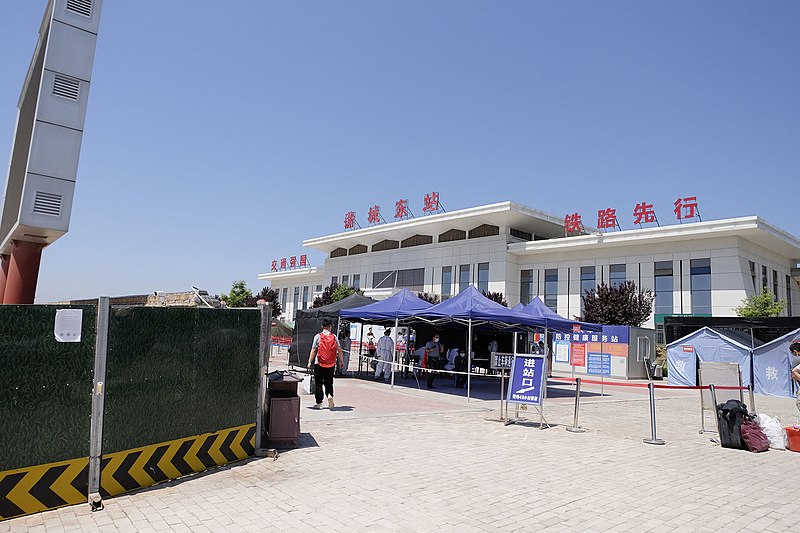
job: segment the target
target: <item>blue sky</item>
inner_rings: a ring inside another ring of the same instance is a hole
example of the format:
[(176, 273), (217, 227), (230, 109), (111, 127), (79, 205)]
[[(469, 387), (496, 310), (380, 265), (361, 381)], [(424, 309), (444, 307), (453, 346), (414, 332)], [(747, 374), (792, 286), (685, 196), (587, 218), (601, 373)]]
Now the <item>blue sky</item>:
[[(396, 199), (406, 198), (419, 216), (425, 193), (438, 190), (447, 210), (510, 199), (560, 216), (575, 212), (594, 225), (598, 208), (616, 207), (623, 228), (631, 228), (633, 207), (640, 201), (652, 202), (662, 223), (676, 223), (671, 206), (677, 197), (697, 196), (704, 220), (755, 214), (799, 236), (800, 104), (800, 1), (636, 1), (305, 1), (105, 0), (70, 232), (44, 251), (37, 301), (180, 290), (196, 284), (214, 293), (226, 292), (234, 279), (245, 279), (255, 291), (263, 286), (256, 275), (269, 269), (271, 260), (307, 252), (313, 264), (322, 264), (322, 255), (301, 248), (302, 239), (341, 231), (345, 212), (353, 210), (365, 226), (368, 208), (377, 203), (390, 221)], [(0, 36), (0, 148), (10, 152), (19, 93), (37, 37), (45, 0), (3, 0)]]

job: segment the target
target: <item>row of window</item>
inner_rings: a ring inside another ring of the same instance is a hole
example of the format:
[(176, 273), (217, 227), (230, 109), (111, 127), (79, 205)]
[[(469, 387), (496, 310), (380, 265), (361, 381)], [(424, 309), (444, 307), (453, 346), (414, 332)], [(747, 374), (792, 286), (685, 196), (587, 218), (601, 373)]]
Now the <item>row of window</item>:
[[(761, 283), (757, 283), (757, 264), (753, 261), (749, 261), (750, 271), (754, 293), (758, 294), (765, 289), (769, 290), (768, 270), (765, 265), (761, 265)], [(787, 316), (792, 316), (792, 277), (786, 274), (785, 280), (787, 309)], [(780, 300), (779, 291), (779, 275), (776, 270), (772, 270), (772, 291), (776, 300)]]
[[(443, 300), (453, 296), (453, 266), (442, 267), (441, 290), (441, 296)], [(477, 289), (483, 292), (488, 292), (489, 288), (489, 263), (477, 263)], [(471, 281), (471, 264), (465, 264), (458, 267), (458, 293), (462, 291), (470, 285)]]
[[(690, 260), (690, 273), (692, 314), (711, 314), (711, 262), (709, 258)], [(673, 261), (659, 261), (654, 263), (655, 289), (655, 314), (674, 314)], [(544, 274), (544, 303), (553, 310), (557, 311), (558, 285), (558, 269), (545, 269)], [(525, 305), (532, 300), (534, 292), (534, 270), (522, 270), (520, 274), (520, 301)], [(597, 287), (597, 266), (583, 266), (580, 271), (580, 296)], [(609, 283), (613, 288), (627, 281), (627, 268), (625, 264), (611, 264), (609, 268)], [(581, 313), (583, 304), (581, 299)], [(601, 269), (601, 279), (603, 274)]]
[[(441, 243), (499, 235), (500, 227), (495, 225), (483, 224), (468, 231), (453, 229), (446, 231), (438, 236), (437, 242)], [(425, 245), (433, 243), (433, 236), (417, 234), (401, 241), (388, 239), (379, 242), (371, 246), (371, 251), (374, 252)], [(348, 249), (340, 247), (330, 252), (330, 257), (334, 258), (367, 253), (369, 248), (365, 245), (358, 244)], [(532, 240), (532, 234), (511, 228), (512, 236)]]

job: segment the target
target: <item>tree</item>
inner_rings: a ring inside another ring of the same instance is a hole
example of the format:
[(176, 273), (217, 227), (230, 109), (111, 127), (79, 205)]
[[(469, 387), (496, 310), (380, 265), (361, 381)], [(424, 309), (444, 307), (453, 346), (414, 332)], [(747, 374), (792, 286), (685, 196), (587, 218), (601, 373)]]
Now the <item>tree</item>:
[(257, 304), (260, 299), (272, 304), (272, 316), (275, 318), (279, 317), (282, 313), (282, 306), (279, 300), (279, 290), (264, 287), (254, 298)]
[(231, 308), (240, 307), (247, 307), (250, 305), (247, 305), (253, 297), (251, 290), (247, 286), (245, 280), (238, 280), (233, 282), (230, 293), (226, 295), (224, 293), (221, 297), (226, 303), (227, 306)]
[(638, 290), (634, 281), (627, 281), (616, 286), (609, 286), (602, 282), (596, 289), (585, 291), (582, 297), (584, 310), (582, 319), (587, 322), (612, 325), (623, 325), (639, 327), (651, 316), (654, 297), (650, 289)]
[(440, 303), (441, 299), (439, 295), (425, 292), (421, 292), (416, 295), (421, 299), (434, 305)]
[(508, 302), (504, 298), (503, 292), (492, 292), (482, 291), (482, 294), (491, 300), (504, 306), (504, 307), (508, 307)]
[(354, 293), (363, 294), (364, 291), (336, 283), (332, 283), (324, 289), (322, 295), (315, 297), (311, 308), (316, 308), (331, 304), (347, 297)]
[(746, 298), (742, 301), (742, 305), (734, 309), (737, 315), (741, 317), (776, 317), (787, 308), (787, 300), (782, 300), (776, 301), (774, 295), (764, 286), (760, 294), (756, 294)]

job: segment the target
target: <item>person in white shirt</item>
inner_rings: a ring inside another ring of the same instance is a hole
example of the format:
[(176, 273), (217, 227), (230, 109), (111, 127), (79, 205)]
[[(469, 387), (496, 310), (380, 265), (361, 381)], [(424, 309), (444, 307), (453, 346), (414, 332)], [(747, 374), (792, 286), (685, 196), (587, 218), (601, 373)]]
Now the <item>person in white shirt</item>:
[(391, 337), (391, 330), (387, 329), (384, 334), (384, 336), (379, 339), (377, 344), (378, 362), (376, 366), (375, 377), (376, 381), (381, 379), (381, 374), (383, 374), (383, 381), (389, 381), (391, 377), (393, 357), (394, 353), (394, 343)]

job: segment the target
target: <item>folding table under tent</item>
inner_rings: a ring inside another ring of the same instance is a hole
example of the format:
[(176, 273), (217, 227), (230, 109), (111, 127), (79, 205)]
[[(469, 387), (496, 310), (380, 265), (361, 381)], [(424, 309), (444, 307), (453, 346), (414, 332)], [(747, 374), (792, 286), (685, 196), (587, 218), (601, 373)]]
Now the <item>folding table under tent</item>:
[(328, 318), (335, 322), (339, 319), (340, 310), (362, 306), (376, 302), (374, 299), (355, 293), (345, 298), (326, 306), (297, 311), (292, 337), (292, 343), (289, 350), (289, 364), (296, 366), (305, 366), (311, 350), (314, 336), (321, 331), (323, 319)]
[(745, 387), (751, 384), (751, 347), (742, 342), (733, 338), (736, 334), (729, 334), (708, 327), (704, 327), (692, 333), (667, 345), (668, 383), (673, 385), (692, 386), (697, 385), (697, 370), (699, 361), (710, 362), (725, 362), (738, 363), (741, 369), (742, 383)]
[(753, 349), (752, 353), (754, 384), (754, 392), (768, 396), (791, 397), (795, 396), (794, 382), (791, 378), (791, 368), (800, 362), (795, 361), (789, 349), (792, 342), (800, 342), (800, 328)]

